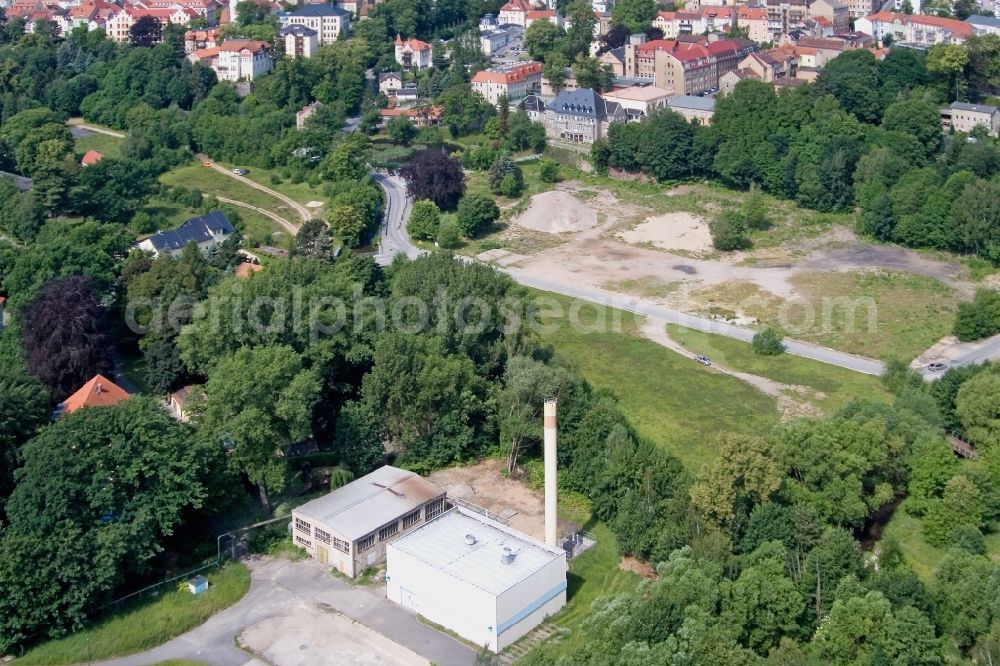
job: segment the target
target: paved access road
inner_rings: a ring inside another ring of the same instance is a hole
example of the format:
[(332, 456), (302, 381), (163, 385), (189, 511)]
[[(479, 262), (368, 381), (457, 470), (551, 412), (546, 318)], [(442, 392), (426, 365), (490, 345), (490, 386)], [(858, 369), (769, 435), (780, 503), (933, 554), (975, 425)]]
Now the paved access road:
[(414, 615), (386, 599), (382, 586), (355, 586), (334, 577), (312, 559), (295, 562), (269, 558), (260, 558), (247, 561), (252, 573), (250, 590), (244, 598), (229, 608), (213, 616), (202, 625), (152, 650), (127, 657), (101, 662), (102, 666), (142, 666), (170, 659), (200, 660), (212, 666), (256, 666), (260, 663), (235, 646), (235, 637), (246, 627), (265, 619), (286, 615), (303, 604), (325, 605), (403, 645), (435, 664), (446, 666), (467, 666), (474, 663), (476, 655), (474, 650), (422, 623)]
[(426, 252), (413, 244), (406, 230), (406, 225), (410, 215), (411, 205), (406, 189), (405, 182), (399, 177), (373, 172), (372, 177), (386, 193), (384, 214), (380, 229), (380, 245), (376, 260), (381, 266), (389, 265), (397, 254), (403, 254), (412, 259)]

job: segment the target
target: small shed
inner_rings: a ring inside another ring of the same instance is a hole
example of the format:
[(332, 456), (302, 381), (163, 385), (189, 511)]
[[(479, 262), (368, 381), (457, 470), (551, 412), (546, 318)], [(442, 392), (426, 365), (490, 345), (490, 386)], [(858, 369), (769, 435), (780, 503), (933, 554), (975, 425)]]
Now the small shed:
[(209, 581), (203, 575), (198, 575), (188, 580), (188, 587), (190, 592), (195, 595), (198, 595), (208, 590), (209, 586)]

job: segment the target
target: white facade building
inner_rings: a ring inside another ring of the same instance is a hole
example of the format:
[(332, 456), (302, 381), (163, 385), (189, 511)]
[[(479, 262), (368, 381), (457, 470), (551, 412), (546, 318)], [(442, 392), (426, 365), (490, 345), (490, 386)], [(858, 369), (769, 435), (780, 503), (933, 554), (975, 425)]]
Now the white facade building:
[(332, 43), (338, 40), (342, 34), (346, 34), (350, 27), (350, 13), (334, 5), (318, 4), (307, 4), (291, 12), (278, 12), (279, 26), (283, 28), (294, 25), (300, 25), (314, 30), (317, 34), (318, 44), (322, 46)]
[(565, 552), (464, 508), (457, 507), (387, 546), (387, 598), (493, 652), (500, 652), (564, 606), (566, 601), (567, 569)]
[(218, 49), (218, 56), (212, 66), (220, 80), (231, 81), (251, 81), (271, 71), (273, 63), (269, 46), (266, 42), (258, 40), (226, 40)]
[(317, 31), (304, 25), (296, 24), (291, 24), (279, 29), (279, 37), (284, 43), (284, 52), (286, 57), (295, 58), (313, 58), (317, 53), (319, 44)]

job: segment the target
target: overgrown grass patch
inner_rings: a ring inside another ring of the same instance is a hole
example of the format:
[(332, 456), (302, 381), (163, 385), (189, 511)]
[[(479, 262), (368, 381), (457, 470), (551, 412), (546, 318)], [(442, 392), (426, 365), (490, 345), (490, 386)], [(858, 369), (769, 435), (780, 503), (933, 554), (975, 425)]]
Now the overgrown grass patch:
[(122, 156), (122, 145), (124, 140), (121, 138), (97, 132), (74, 139), (74, 151), (78, 158), (82, 158), (85, 153), (90, 150), (96, 150), (106, 157), (118, 159)]
[(806, 386), (822, 393), (815, 401), (816, 405), (828, 413), (835, 411), (854, 399), (866, 398), (888, 402), (892, 400), (878, 378), (828, 364), (785, 353), (777, 356), (762, 356), (754, 353), (748, 343), (722, 336), (669, 324), (666, 329), (671, 337), (693, 353), (707, 356), (713, 361), (732, 369), (766, 377), (782, 383)]
[[(552, 346), (557, 356), (571, 362), (594, 387), (610, 389), (617, 397), (623, 411), (640, 434), (678, 457), (688, 469), (697, 472), (717, 455), (716, 439), (723, 433), (734, 432), (764, 435), (778, 422), (776, 402), (740, 380), (718, 373), (707, 372), (702, 366), (641, 336), (633, 315), (545, 292), (545, 299), (555, 299), (564, 315), (578, 309), (580, 326), (571, 325), (567, 317), (542, 317), (543, 324), (551, 324), (541, 334), (541, 341)], [(614, 330), (614, 321), (620, 321), (619, 330)]]
[(250, 573), (243, 564), (230, 562), (206, 575), (210, 584), (209, 591), (196, 596), (186, 590), (172, 589), (153, 600), (140, 602), (105, 618), (82, 630), (65, 637), (48, 641), (28, 651), (13, 663), (25, 666), (57, 666), (95, 661), (137, 653), (159, 645), (197, 626), (219, 611), (232, 605), (245, 595), (250, 585)]

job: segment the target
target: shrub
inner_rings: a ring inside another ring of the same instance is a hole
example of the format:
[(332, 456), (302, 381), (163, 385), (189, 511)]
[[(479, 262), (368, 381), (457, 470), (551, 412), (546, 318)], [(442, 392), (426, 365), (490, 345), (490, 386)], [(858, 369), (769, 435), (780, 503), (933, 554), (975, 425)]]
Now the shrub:
[(508, 196), (516, 196), (523, 187), (523, 175), (520, 168), (511, 158), (508, 152), (504, 151), (499, 153), (490, 168), (488, 174), (491, 192)]
[(441, 248), (450, 249), (454, 249), (460, 246), (461, 242), (461, 232), (457, 223), (450, 219), (442, 221), (439, 226), (437, 237), (437, 243)]
[(970, 341), (992, 336), (1000, 332), (1000, 292), (988, 289), (978, 289), (972, 302), (961, 303), (957, 311), (953, 332), (961, 341)]
[(751, 243), (745, 223), (741, 215), (730, 212), (724, 212), (709, 223), (709, 229), (712, 237), (713, 245), (716, 249), (723, 251), (730, 251), (751, 248)]
[(421, 240), (435, 240), (440, 222), (440, 211), (433, 201), (423, 199), (414, 203), (410, 217), (407, 226), (410, 235)]
[(467, 237), (472, 238), (484, 232), (499, 218), (500, 212), (496, 203), (492, 198), (481, 195), (471, 195), (462, 198), (458, 205), (457, 214), (458, 225), (462, 233)]
[(783, 336), (779, 330), (773, 327), (766, 327), (754, 335), (752, 342), (752, 348), (755, 353), (760, 355), (771, 356), (777, 355), (783, 352), (785, 348), (782, 341)]
[(559, 173), (559, 164), (549, 159), (543, 159), (539, 161), (539, 176), (543, 183), (553, 183), (558, 182), (560, 178)]

